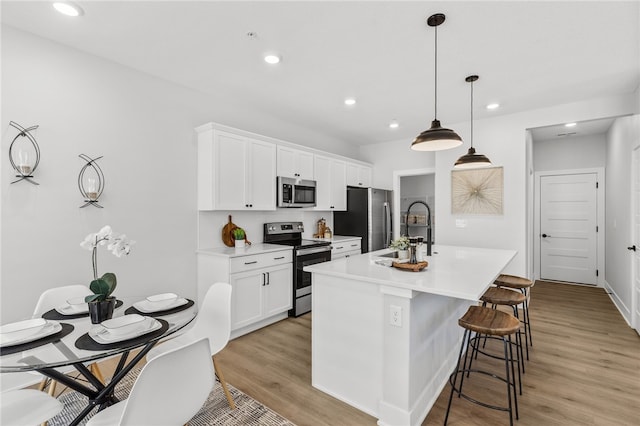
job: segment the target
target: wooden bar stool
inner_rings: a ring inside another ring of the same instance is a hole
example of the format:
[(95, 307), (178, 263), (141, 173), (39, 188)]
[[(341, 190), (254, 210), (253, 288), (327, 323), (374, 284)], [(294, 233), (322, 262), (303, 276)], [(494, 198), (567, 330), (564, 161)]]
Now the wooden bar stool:
[(501, 274), (494, 282), (495, 286), (518, 290), (524, 294), (526, 298), (523, 307), (523, 319), (525, 335), (525, 339), (527, 355), (527, 359), (529, 359), (528, 347), (533, 346), (529, 311), (530, 289), (534, 286), (534, 282), (526, 278), (507, 274)]
[[(520, 292), (498, 287), (491, 287), (484, 292), (480, 299), (483, 303), (483, 307), (490, 303), (492, 309), (496, 309), (497, 306), (509, 306), (512, 310), (514, 315), (519, 321), (518, 305), (523, 304), (526, 300), (526, 296)], [(523, 360), (523, 346), (521, 336), (521, 329), (519, 328), (516, 334), (516, 344), (518, 352), (518, 378), (520, 395), (522, 395), (521, 372), (525, 373), (525, 368)], [(476, 359), (479, 349), (479, 342), (475, 342), (473, 346)], [(488, 356), (494, 356), (485, 352), (481, 352)], [(485, 345), (487, 337), (485, 335)]]
[[(520, 418), (518, 414), (517, 394), (515, 387), (513, 357), (513, 347), (511, 335), (518, 332), (520, 328), (520, 321), (512, 315), (502, 311), (480, 306), (470, 306), (466, 313), (458, 320), (458, 324), (465, 329), (456, 367), (449, 379), (451, 390), (444, 423), (447, 424), (454, 391), (458, 393), (458, 397), (463, 397), (473, 403), (492, 409), (509, 412), (510, 426), (513, 426), (513, 408), (515, 408), (516, 419)], [(483, 335), (498, 337), (503, 341), (505, 369), (505, 377), (501, 377), (490, 372), (471, 368), (471, 362), (467, 368), (467, 360), (472, 340), (471, 336), (472, 332), (476, 332), (476, 337)], [(493, 405), (477, 400), (467, 395), (462, 392), (464, 376), (472, 372), (487, 375), (506, 383), (508, 405), (506, 407)], [(460, 379), (460, 386), (456, 387), (458, 375)], [(464, 363), (460, 366), (464, 350)]]

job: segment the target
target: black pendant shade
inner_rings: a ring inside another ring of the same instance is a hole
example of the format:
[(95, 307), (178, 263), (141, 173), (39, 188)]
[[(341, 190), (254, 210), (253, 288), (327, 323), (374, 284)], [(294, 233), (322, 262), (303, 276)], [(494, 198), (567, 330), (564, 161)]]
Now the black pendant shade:
[(492, 165), (491, 161), (485, 156), (481, 154), (477, 154), (475, 149), (473, 147), (473, 82), (477, 81), (479, 77), (475, 74), (470, 76), (466, 77), (465, 81), (471, 83), (471, 137), (470, 135), (471, 146), (466, 154), (458, 158), (454, 165), (454, 169), (465, 169), (487, 167), (491, 167)]
[(430, 129), (424, 131), (415, 138), (410, 148), (417, 151), (432, 151), (450, 149), (458, 146), (462, 144), (462, 140), (459, 135), (450, 129), (442, 128), (438, 119), (432, 121), (432, 124)]
[(427, 24), (435, 29), (435, 59), (434, 63), (435, 69), (435, 84), (434, 99), (435, 109), (434, 118), (430, 129), (424, 131), (415, 138), (411, 145), (411, 150), (422, 151), (435, 151), (453, 148), (461, 145), (462, 141), (461, 137), (451, 129), (441, 127), (440, 122), (437, 118), (437, 27), (445, 21), (445, 14), (438, 13), (431, 16), (427, 19)]

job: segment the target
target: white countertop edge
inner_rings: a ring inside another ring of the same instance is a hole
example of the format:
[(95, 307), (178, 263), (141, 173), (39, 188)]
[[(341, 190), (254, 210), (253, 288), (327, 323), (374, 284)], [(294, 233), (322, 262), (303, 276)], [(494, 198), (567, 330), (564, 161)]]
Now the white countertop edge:
[(362, 237), (356, 236), (347, 236), (335, 235), (331, 238), (309, 238), (309, 240), (318, 241), (326, 241), (332, 243), (344, 242), (351, 241), (357, 241), (362, 239)]
[(254, 243), (250, 246), (247, 246), (243, 248), (227, 247), (220, 247), (203, 249), (199, 249), (195, 252), (200, 255), (227, 257), (239, 257), (281, 251), (289, 251), (293, 250), (293, 246), (263, 243)]

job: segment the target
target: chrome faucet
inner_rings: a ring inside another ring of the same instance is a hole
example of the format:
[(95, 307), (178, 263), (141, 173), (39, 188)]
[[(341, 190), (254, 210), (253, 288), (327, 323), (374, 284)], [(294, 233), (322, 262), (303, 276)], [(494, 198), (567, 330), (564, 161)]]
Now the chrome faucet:
[(427, 256), (432, 256), (432, 229), (431, 212), (430, 208), (426, 202), (420, 201), (415, 201), (410, 204), (408, 208), (406, 213), (405, 222), (406, 236), (409, 237), (409, 224), (408, 219), (411, 208), (416, 204), (420, 204), (425, 206), (427, 210), (427, 223), (426, 225), (427, 229), (426, 238), (427, 252)]

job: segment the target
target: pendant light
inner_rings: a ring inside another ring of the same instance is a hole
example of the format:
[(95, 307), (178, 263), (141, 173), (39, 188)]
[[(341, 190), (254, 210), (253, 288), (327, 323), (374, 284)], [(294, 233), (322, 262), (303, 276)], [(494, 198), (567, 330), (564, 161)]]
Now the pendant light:
[(445, 14), (438, 13), (431, 16), (427, 19), (427, 24), (435, 29), (435, 86), (434, 101), (435, 105), (434, 112), (434, 118), (430, 129), (424, 131), (414, 139), (411, 145), (411, 149), (418, 151), (435, 151), (453, 148), (462, 145), (462, 138), (452, 130), (441, 127), (440, 122), (437, 118), (437, 27), (445, 21)]
[(466, 154), (462, 156), (455, 162), (454, 169), (464, 169), (486, 167), (491, 167), (492, 164), (488, 158), (481, 154), (477, 154), (473, 146), (473, 83), (478, 80), (479, 76), (475, 75), (466, 77), (465, 81), (471, 83), (471, 137), (470, 135), (471, 146)]

